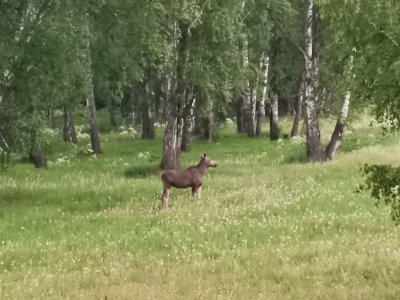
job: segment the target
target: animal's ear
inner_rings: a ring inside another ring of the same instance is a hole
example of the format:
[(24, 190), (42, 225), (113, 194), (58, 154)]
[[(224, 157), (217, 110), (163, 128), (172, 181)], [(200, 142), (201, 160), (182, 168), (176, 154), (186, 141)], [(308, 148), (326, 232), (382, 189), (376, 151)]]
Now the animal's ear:
[(204, 152), (204, 157), (208, 157), (207, 156)]

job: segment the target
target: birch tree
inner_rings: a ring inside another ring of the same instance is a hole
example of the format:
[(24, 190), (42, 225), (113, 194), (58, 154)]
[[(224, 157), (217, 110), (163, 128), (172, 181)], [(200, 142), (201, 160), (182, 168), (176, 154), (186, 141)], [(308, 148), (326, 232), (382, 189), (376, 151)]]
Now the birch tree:
[(90, 29), (89, 16), (90, 15), (86, 14), (86, 24), (84, 25), (86, 30), (85, 41), (82, 57), (82, 65), (86, 105), (89, 117), (89, 129), (91, 145), (92, 150), (94, 154), (98, 154), (102, 153), (100, 138), (97, 122), (96, 108), (95, 104), (93, 88), (92, 64), (91, 61), (90, 36)]
[(270, 17), (275, 11), (285, 7), (286, 1), (284, 1), (280, 4), (258, 1), (249, 2), (243, 1), (242, 3), (243, 29), (244, 33), (241, 43), (242, 54), (241, 61), (244, 70), (243, 87), (241, 91), (241, 95), (238, 100), (237, 111), (237, 118), (238, 132), (245, 132), (250, 137), (261, 136), (262, 116), (264, 109), (265, 96), (263, 87), (267, 88), (267, 81), (269, 61), (269, 54), (268, 54), (271, 31), (272, 26), (270, 22)]
[[(359, 104), (363, 106), (371, 104), (377, 120), (381, 122), (386, 121), (393, 130), (399, 128), (400, 114), (399, 100), (400, 88), (397, 79), (400, 73), (399, 55), (400, 43), (400, 21), (398, 17), (400, 6), (398, 1), (369, 0), (360, 2), (339, 0), (339, 1), (318, 0), (323, 18), (329, 25), (329, 44), (336, 45), (335, 49), (328, 48), (327, 55), (332, 63), (331, 70), (342, 70), (336, 65), (346, 65), (350, 56), (354, 57), (351, 97), (358, 99), (357, 103), (353, 103), (354, 107)], [(340, 78), (341, 72), (334, 72), (335, 78)]]
[(256, 114), (257, 112), (256, 119), (256, 137), (260, 137), (262, 133), (262, 124), (264, 119), (265, 113), (265, 104), (267, 92), (268, 82), (269, 61), (269, 57), (265, 51), (262, 54), (260, 61), (260, 69), (262, 72), (259, 88), (259, 95), (260, 95), (257, 101)]
[[(336, 65), (344, 65), (351, 57), (355, 57), (352, 68), (351, 91), (346, 92), (345, 101), (351, 97), (358, 100), (352, 102), (352, 106), (367, 106), (372, 108), (378, 122), (382, 122), (390, 131), (398, 131), (400, 127), (400, 86), (398, 80), (400, 73), (400, 21), (399, 17), (400, 7), (400, 2), (379, 0), (375, 1), (348, 1), (340, 0), (336, 1), (318, 0), (323, 18), (329, 23), (330, 43), (335, 45), (335, 51), (328, 51), (327, 55), (333, 63), (331, 70), (342, 70)], [(386, 165), (367, 165), (363, 168), (366, 175), (366, 189), (370, 190), (371, 194), (376, 200), (376, 205), (383, 203), (389, 206), (392, 220), (400, 224), (400, 205), (398, 192), (400, 168)], [(341, 72), (332, 72), (335, 79), (342, 77)], [(347, 90), (345, 82), (341, 82), (342, 90)]]
[(4, 2), (0, 3), (1, 24), (2, 34), (0, 38), (0, 96), (0, 135), (8, 146), (8, 151), (21, 151), (28, 152), (36, 167), (46, 167), (46, 161), (41, 150), (44, 141), (42, 132), (49, 108), (57, 105), (71, 96), (71, 90), (79, 90), (79, 84), (75, 86), (77, 75), (75, 57), (66, 56), (65, 49), (75, 50), (75, 39), (67, 33), (72, 29), (69, 22), (65, 22), (65, 16), (60, 3), (53, 1), (26, 1)]
[[(307, 153), (311, 161), (323, 161), (332, 160), (343, 139), (345, 126), (349, 108), (353, 74), (353, 56), (351, 56), (350, 62), (345, 63), (341, 69), (346, 71), (341, 74), (341, 78), (338, 82), (346, 82), (347, 89), (344, 93), (344, 98), (337, 122), (328, 146), (324, 149), (321, 141), (318, 120), (318, 90), (320, 82), (319, 61), (318, 53), (321, 47), (321, 43), (316, 43), (314, 38), (315, 34), (312, 29), (319, 27), (313, 23), (318, 22), (315, 10), (314, 1), (309, 0), (307, 8), (307, 25), (305, 37), (305, 44), (306, 48), (304, 52), (305, 63), (306, 67), (305, 71), (304, 90), (304, 107), (306, 131)], [(346, 49), (351, 49), (351, 45), (347, 45)]]
[(63, 114), (63, 140), (66, 142), (70, 142), (74, 144), (78, 144), (78, 141), (76, 132), (73, 119), (73, 116), (71, 112), (65, 108)]
[[(167, 105), (167, 124), (164, 135), (163, 158), (161, 164), (162, 169), (176, 169), (179, 165), (179, 158), (182, 145), (182, 133), (189, 115), (195, 99), (196, 111), (202, 111), (201, 106), (212, 109), (204, 109), (206, 115), (200, 117), (207, 117), (209, 126), (215, 120), (214, 112), (221, 107), (228, 97), (232, 88), (233, 79), (239, 71), (238, 65), (230, 63), (239, 56), (236, 42), (238, 38), (240, 25), (239, 8), (237, 4), (229, 1), (213, 2), (190, 1), (185, 3), (175, 3), (167, 8), (164, 5), (159, 19), (164, 20), (164, 24), (168, 24), (165, 32), (169, 33), (166, 39), (170, 47), (170, 57), (166, 67), (164, 88)], [(165, 11), (179, 11), (179, 14), (171, 13), (166, 15)]]
[(318, 121), (317, 94), (318, 79), (319, 73), (318, 58), (316, 57), (316, 53), (313, 42), (314, 6), (314, 0), (308, 0), (306, 17), (307, 15), (307, 25), (305, 35), (305, 62), (306, 66), (305, 73), (305, 84), (304, 107), (306, 131), (306, 141), (307, 153), (312, 161), (322, 161), (326, 160), (325, 152), (321, 143), (319, 126)]

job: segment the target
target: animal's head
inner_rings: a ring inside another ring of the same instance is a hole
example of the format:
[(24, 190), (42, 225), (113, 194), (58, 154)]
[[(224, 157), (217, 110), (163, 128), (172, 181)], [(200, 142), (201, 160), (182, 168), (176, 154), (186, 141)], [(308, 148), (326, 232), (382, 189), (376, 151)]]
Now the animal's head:
[(217, 162), (212, 160), (204, 153), (204, 154), (201, 158), (201, 162), (205, 164), (207, 168), (211, 167), (213, 168), (217, 167)]

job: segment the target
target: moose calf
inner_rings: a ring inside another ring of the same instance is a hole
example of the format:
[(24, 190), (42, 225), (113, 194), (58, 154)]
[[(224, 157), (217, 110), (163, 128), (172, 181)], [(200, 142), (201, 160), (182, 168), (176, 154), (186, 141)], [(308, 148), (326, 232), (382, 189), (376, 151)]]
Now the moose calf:
[(210, 160), (205, 153), (201, 158), (200, 162), (196, 165), (190, 167), (185, 170), (180, 171), (172, 170), (166, 171), (161, 175), (161, 179), (163, 183), (163, 192), (161, 196), (162, 208), (167, 210), (168, 206), (169, 196), (171, 187), (180, 188), (180, 189), (187, 188), (192, 188), (192, 196), (199, 195), (199, 189), (201, 188), (204, 175), (209, 167), (217, 168), (217, 162)]

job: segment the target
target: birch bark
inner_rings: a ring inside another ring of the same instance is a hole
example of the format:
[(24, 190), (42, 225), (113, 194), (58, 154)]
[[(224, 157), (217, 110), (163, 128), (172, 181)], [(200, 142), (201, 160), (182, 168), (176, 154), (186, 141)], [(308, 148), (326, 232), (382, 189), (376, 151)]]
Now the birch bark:
[[(86, 105), (89, 117), (89, 130), (90, 134), (91, 146), (94, 154), (98, 154), (102, 153), (102, 151), (99, 132), (97, 123), (97, 119), (95, 103), (94, 96), (91, 65), (90, 40), (90, 35), (89, 20), (85, 20), (87, 21), (86, 28), (86, 38), (83, 56), (82, 59), (82, 66), (84, 82), (84, 86), (86, 102)], [(87, 18), (90, 16), (84, 16)]]
[(331, 137), (331, 139), (326, 149), (326, 156), (327, 160), (332, 160), (334, 157), (338, 148), (339, 148), (343, 140), (345, 128), (346, 121), (348, 114), (351, 94), (349, 90), (345, 94), (343, 104), (333, 133)]
[(178, 138), (178, 126), (177, 105), (176, 96), (175, 89), (176, 91), (175, 81), (172, 74), (168, 74), (166, 81), (166, 91), (165, 95), (166, 107), (167, 119), (166, 126), (164, 134), (163, 147), (163, 154), (160, 166), (161, 169), (166, 170), (176, 170), (180, 163), (176, 160), (179, 156), (176, 149)]
[(279, 124), (278, 95), (277, 94), (273, 94), (271, 98), (270, 107), (270, 139), (273, 140), (278, 140), (279, 138), (280, 131)]
[(318, 124), (318, 117), (316, 93), (316, 82), (318, 81), (317, 62), (313, 52), (313, 20), (314, 0), (308, 0), (307, 11), (307, 27), (305, 37), (306, 51), (305, 55), (306, 63), (305, 88), (304, 107), (306, 131), (306, 135), (307, 153), (311, 161), (322, 161), (326, 160), (325, 152), (322, 146), (320, 138), (320, 132)]
[(260, 96), (258, 100), (257, 99), (256, 114), (256, 136), (260, 138), (262, 131), (262, 125), (265, 115), (265, 103), (267, 91), (268, 80), (269, 62), (269, 57), (265, 54), (267, 53), (263, 52), (260, 61), (260, 68), (262, 71), (262, 78), (260, 81)]
[(78, 141), (76, 132), (73, 120), (73, 116), (71, 112), (66, 109), (64, 111), (64, 115), (63, 134), (63, 140), (66, 142), (70, 142), (74, 144), (78, 144)]

